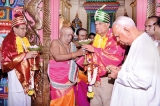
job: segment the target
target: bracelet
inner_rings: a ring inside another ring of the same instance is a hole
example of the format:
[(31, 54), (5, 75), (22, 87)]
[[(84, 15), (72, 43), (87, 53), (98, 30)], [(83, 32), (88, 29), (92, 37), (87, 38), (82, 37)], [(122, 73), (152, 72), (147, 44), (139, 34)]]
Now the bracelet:
[(72, 59), (75, 59), (75, 56), (73, 52), (71, 52), (71, 55)]

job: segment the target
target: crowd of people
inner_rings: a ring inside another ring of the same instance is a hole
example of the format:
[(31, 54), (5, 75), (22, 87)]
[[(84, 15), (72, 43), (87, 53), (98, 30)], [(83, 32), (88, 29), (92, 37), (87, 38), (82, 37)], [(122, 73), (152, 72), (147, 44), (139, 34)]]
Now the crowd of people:
[[(156, 16), (152, 16), (147, 19), (145, 23), (145, 30), (143, 31), (138, 30), (134, 22), (131, 18), (124, 16), (118, 17), (113, 23), (111, 29), (110, 20), (110, 16), (101, 8), (96, 11), (94, 18), (95, 22), (96, 35), (95, 33), (86, 34), (89, 32), (85, 29), (80, 27), (76, 32), (73, 27), (65, 26), (60, 29), (60, 37), (51, 41), (49, 51), (48, 77), (50, 82), (50, 98), (51, 96), (50, 106), (160, 106), (160, 41), (160, 17)], [(12, 29), (2, 42), (2, 72), (8, 72), (8, 106), (31, 106), (31, 97), (27, 94), (29, 89), (30, 83), (31, 59), (39, 57), (38, 52), (34, 51), (28, 51), (27, 48), (31, 45), (26, 37), (25, 37), (27, 29), (27, 23), (23, 16), (19, 14), (12, 21)], [(92, 39), (91, 44), (81, 44), (78, 42), (87, 39)], [(75, 33), (78, 38), (73, 39)], [(82, 63), (87, 60), (86, 64)]]

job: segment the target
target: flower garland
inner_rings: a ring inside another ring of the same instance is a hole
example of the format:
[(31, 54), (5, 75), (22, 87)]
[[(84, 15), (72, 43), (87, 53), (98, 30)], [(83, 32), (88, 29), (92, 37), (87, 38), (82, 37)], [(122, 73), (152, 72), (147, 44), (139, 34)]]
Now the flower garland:
[[(16, 36), (16, 45), (18, 54), (22, 52), (27, 52), (28, 50), (27, 49), (30, 45), (30, 44), (27, 38), (25, 37), (22, 38), (18, 36)], [(26, 47), (23, 47), (24, 46)]]
[(98, 70), (97, 66), (96, 68), (94, 68), (93, 72), (93, 76), (91, 76), (91, 71), (88, 71), (88, 79), (89, 85), (93, 85), (95, 83), (97, 75)]
[(106, 45), (108, 38), (105, 36), (102, 37), (98, 34), (96, 34), (96, 35), (93, 42), (93, 46), (97, 48), (103, 48), (104, 49)]
[(87, 75), (88, 73), (88, 81), (89, 83), (87, 95), (89, 98), (93, 98), (94, 97), (94, 93), (92, 87), (92, 86), (96, 81), (98, 70), (97, 66), (95, 69), (94, 67), (93, 74), (94, 75), (90, 75), (92, 74), (90, 67), (89, 66), (87, 73), (88, 71)]

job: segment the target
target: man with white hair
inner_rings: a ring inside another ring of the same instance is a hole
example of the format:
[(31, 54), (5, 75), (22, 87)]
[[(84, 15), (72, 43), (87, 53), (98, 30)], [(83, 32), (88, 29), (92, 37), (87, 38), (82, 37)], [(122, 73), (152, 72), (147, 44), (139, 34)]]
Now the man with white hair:
[(142, 31), (140, 31), (136, 28), (135, 24), (131, 18), (123, 16), (119, 16), (113, 24), (113, 27), (112, 27), (114, 35), (116, 36), (118, 42), (123, 43), (127, 45), (131, 45), (129, 53), (124, 63), (121, 68), (111, 65), (107, 67), (111, 70), (111, 74), (107, 77), (116, 78), (112, 94), (111, 102), (111, 106), (160, 106), (160, 65), (159, 67), (160, 61), (158, 51), (153, 41), (148, 35), (148, 34)]

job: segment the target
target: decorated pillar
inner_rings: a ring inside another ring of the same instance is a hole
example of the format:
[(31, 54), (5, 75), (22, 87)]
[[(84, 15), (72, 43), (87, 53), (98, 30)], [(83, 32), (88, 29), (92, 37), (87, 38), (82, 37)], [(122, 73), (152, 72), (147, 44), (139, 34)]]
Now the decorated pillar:
[(147, 2), (147, 0), (137, 0), (137, 16), (136, 14), (137, 18), (137, 28), (140, 30), (144, 30), (144, 26), (146, 18)]
[(148, 17), (156, 15), (156, 2), (155, 4), (156, 0), (147, 0), (147, 9), (146, 18), (148, 18)]
[(59, 35), (59, 12), (60, 0), (50, 0), (50, 3), (51, 7), (50, 5), (51, 9), (51, 32), (52, 30), (51, 35), (51, 39), (57, 39)]
[(160, 16), (160, 0), (156, 0), (156, 15), (159, 16)]
[(87, 30), (89, 34), (90, 32), (89, 33), (90, 30), (90, 26), (89, 28), (90, 22), (90, 13), (87, 13)]

